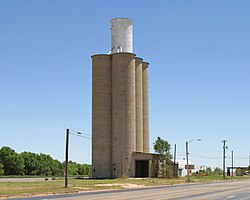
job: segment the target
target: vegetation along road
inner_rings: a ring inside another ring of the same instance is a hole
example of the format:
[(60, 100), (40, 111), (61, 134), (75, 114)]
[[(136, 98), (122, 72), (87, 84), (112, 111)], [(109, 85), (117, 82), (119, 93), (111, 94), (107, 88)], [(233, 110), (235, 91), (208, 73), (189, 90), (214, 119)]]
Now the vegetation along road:
[(250, 184), (250, 180), (246, 180), (242, 181), (231, 181), (211, 183), (196, 183), (173, 185), (153, 187), (141, 188), (137, 188), (125, 190), (100, 191), (94, 192), (86, 192), (74, 194), (70, 194), (38, 197), (29, 198), (34, 200), (49, 199), (56, 199), (75, 200), (79, 199), (84, 200), (89, 200), (93, 199), (98, 200), (106, 199), (121, 200), (127, 200), (132, 199), (141, 200), (164, 199), (171, 199), (180, 200), (184, 199), (197, 200), (206, 199), (221, 200), (225, 199), (242, 200), (250, 199), (250, 190), (249, 192)]

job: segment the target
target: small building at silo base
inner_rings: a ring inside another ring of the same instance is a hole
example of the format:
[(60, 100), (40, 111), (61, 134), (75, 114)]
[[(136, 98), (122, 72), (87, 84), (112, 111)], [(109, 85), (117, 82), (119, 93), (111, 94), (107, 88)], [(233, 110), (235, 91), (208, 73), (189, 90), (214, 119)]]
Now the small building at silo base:
[(157, 169), (156, 164), (158, 159), (158, 155), (149, 153), (147, 153), (133, 152), (132, 156), (132, 160), (131, 171), (132, 177), (157, 177)]
[[(120, 162), (115, 164), (116, 163), (112, 164), (112, 170), (111, 168), (108, 172), (106, 168), (106, 174), (105, 171), (105, 164), (102, 168), (102, 166), (97, 166), (97, 168), (93, 168), (93, 178), (117, 178), (121, 177), (134, 178), (168, 178), (173, 176), (173, 174), (179, 174), (178, 173), (178, 164), (174, 164), (174, 162), (170, 160), (167, 159), (162, 162), (159, 159), (159, 155), (150, 153), (132, 152), (131, 158), (129, 159), (130, 158), (119, 159)], [(163, 164), (165, 167), (165, 169), (163, 169)], [(166, 171), (168, 168), (168, 173)], [(174, 173), (174, 169), (176, 172)]]
[[(174, 164), (174, 162), (168, 159), (165, 159), (162, 163), (159, 159), (159, 155), (158, 154), (146, 153), (134, 152), (132, 153), (131, 172), (131, 177), (137, 177), (135, 178), (144, 177), (148, 177), (152, 178), (156, 177), (161, 178), (168, 177), (168, 175), (166, 172), (166, 168), (171, 173), (170, 178), (174, 174), (174, 170), (176, 171), (175, 174), (177, 174), (178, 168), (178, 164)], [(163, 169), (163, 164), (165, 167), (164, 171)]]

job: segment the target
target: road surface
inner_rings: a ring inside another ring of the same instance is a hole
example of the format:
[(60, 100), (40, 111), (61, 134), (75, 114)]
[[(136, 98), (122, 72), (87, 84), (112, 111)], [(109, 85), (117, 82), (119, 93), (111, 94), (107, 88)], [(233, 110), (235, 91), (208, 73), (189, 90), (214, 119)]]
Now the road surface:
[(184, 184), (168, 186), (163, 186), (146, 188), (142, 188), (122, 190), (97, 191), (93, 192), (86, 192), (74, 194), (59, 195), (28, 198), (31, 200), (42, 200), (53, 199), (76, 200), (101, 200), (105, 199), (120, 200), (131, 200), (129, 199), (138, 200), (162, 200), (166, 199), (181, 200), (205, 200), (203, 199), (214, 200), (250, 200), (250, 180), (245, 181), (232, 181), (213, 183)]
[[(45, 178), (0, 178), (0, 182), (37, 182), (46, 181)], [(46, 178), (49, 180), (51, 180), (51, 178)]]

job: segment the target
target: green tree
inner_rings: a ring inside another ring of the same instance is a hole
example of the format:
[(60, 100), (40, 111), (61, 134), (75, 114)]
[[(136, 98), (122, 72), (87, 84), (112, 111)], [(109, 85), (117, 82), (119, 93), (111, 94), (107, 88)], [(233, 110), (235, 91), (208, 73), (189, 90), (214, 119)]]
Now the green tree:
[(172, 157), (171, 152), (170, 154), (171, 146), (167, 141), (162, 139), (158, 136), (156, 140), (153, 144), (154, 146), (154, 150), (158, 155), (158, 161), (157, 166), (158, 168), (157, 170), (157, 174), (158, 176), (160, 171), (161, 173), (162, 171), (163, 177), (168, 177), (168, 178), (172, 177), (172, 166), (173, 165), (169, 166), (170, 162), (171, 164), (170, 160)]
[(53, 162), (53, 158), (49, 155), (44, 154), (40, 153), (39, 158), (39, 166), (38, 171), (39, 169), (39, 175), (48, 176), (52, 176), (52, 171), (51, 166)]
[(28, 152), (23, 152), (20, 154), (24, 161), (24, 173), (27, 175), (39, 175), (39, 164), (40, 166), (39, 159), (39, 155), (34, 153)]
[(79, 175), (78, 172), (78, 164), (77, 163), (70, 160), (68, 163), (68, 174), (72, 176), (75, 176)]
[(83, 164), (78, 164), (78, 175), (85, 175), (85, 171), (84, 166)]
[(62, 176), (64, 171), (63, 164), (57, 160), (54, 160), (50, 155), (42, 154), (37, 154), (29, 152), (23, 152), (20, 154), (24, 160), (24, 164), (25, 164), (24, 170), (26, 175), (34, 175), (53, 176)]
[(218, 167), (216, 167), (213, 172), (214, 174), (219, 175), (223, 175), (223, 170)]
[(212, 170), (211, 167), (207, 167), (206, 169), (206, 173), (207, 175), (211, 175), (212, 174)]
[(12, 149), (10, 147), (4, 146), (0, 149), (0, 161), (3, 165), (4, 173), (6, 175), (23, 175), (24, 173), (24, 161), (22, 157)]
[(0, 176), (4, 175), (4, 166), (1, 162), (0, 165)]
[(92, 177), (92, 165), (84, 164), (83, 163), (84, 167), (84, 175), (89, 176), (87, 177)]
[[(42, 154), (43, 153), (38, 154), (30, 152), (23, 152), (19, 154), (9, 147), (4, 146), (0, 150), (0, 175), (22, 175), (24, 174), (29, 175), (52, 176), (63, 176), (64, 172), (64, 164), (57, 160), (52, 158), (50, 155)], [(91, 165), (82, 164), (78, 164), (75, 162), (69, 161), (69, 175), (86, 175), (90, 177), (92, 172)]]
[(63, 176), (64, 172), (64, 168), (63, 164), (59, 161), (54, 159), (51, 164), (50, 166), (51, 170), (52, 177), (53, 176)]

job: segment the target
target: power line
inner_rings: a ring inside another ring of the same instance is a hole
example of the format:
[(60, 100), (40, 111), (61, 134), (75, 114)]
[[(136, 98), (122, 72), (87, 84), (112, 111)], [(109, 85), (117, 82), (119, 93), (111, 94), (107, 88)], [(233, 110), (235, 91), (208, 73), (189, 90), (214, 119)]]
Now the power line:
[(204, 159), (215, 160), (222, 159), (218, 157), (210, 157), (198, 156), (200, 155), (196, 156), (191, 154), (189, 154), (191, 157)]
[[(77, 131), (70, 129), (70, 134), (80, 137), (85, 139), (92, 140), (102, 143), (118, 147), (120, 147), (120, 145), (115, 144), (111, 142), (106, 141), (97, 137), (94, 138), (89, 134)], [(194, 152), (195, 152), (195, 154), (191, 154), (189, 153), (190, 156), (194, 158), (197, 158), (209, 160), (217, 160), (221, 158), (217, 157), (213, 157), (205, 156), (201, 154), (197, 153), (196, 149), (195, 151), (192, 147), (189, 148)], [(185, 156), (185, 153), (183, 152), (178, 152), (177, 155), (179, 156), (183, 156), (181, 157)], [(247, 158), (242, 158), (234, 157), (234, 159), (249, 159)], [(123, 150), (119, 150), (117, 151), (123, 152)], [(150, 148), (150, 150), (153, 150), (153, 148)], [(218, 152), (217, 150), (216, 152)]]
[[(80, 137), (91, 140), (97, 141), (101, 143), (103, 143), (114, 146), (119, 147), (120, 147), (120, 145), (112, 143), (112, 142), (105, 141), (102, 139), (96, 138), (96, 137), (94, 138), (90, 136), (86, 135), (88, 134), (82, 135), (82, 133), (75, 131), (74, 132), (70, 132), (70, 134)], [(124, 152), (124, 150), (120, 149), (118, 149), (115, 151)]]

